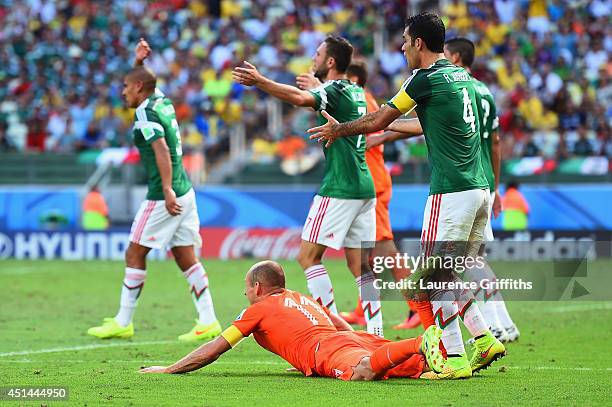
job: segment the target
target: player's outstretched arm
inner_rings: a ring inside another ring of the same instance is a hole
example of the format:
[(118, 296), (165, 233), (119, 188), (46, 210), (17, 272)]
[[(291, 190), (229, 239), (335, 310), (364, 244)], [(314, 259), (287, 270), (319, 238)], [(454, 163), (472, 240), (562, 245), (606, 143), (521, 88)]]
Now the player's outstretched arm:
[(338, 331), (353, 331), (353, 329), (350, 324), (347, 323), (344, 319), (337, 315), (330, 312), (329, 315), (328, 313), (330, 319)]
[(163, 193), (164, 195), (166, 208), (170, 214), (170, 215), (175, 216), (180, 214), (182, 210), (182, 206), (177, 201), (176, 195), (172, 188), (172, 163), (168, 146), (164, 138), (159, 138), (152, 142), (151, 145), (154, 152), (157, 166), (161, 177)]
[(501, 197), (498, 190), (500, 176), (501, 170), (501, 145), (498, 131), (493, 131), (491, 135), (492, 139), (492, 153), (491, 157), (494, 175), (495, 184), (494, 199), (492, 206), (492, 210), (494, 218), (496, 218), (500, 215), (502, 210)]
[(135, 51), (135, 59), (134, 66), (136, 67), (144, 65), (144, 60), (150, 55), (151, 49), (148, 43), (144, 38), (140, 38), (140, 39)]
[(344, 123), (340, 123), (331, 116), (325, 111), (321, 112), (328, 121), (325, 125), (312, 128), (307, 131), (311, 134), (310, 138), (321, 142), (326, 141), (326, 146), (329, 146), (338, 138), (354, 135), (371, 133), (385, 129), (389, 125), (402, 114), (399, 110), (385, 104), (379, 111), (369, 113), (356, 120)]
[(314, 89), (322, 85), (322, 82), (317, 78), (316, 78), (312, 72), (311, 72), (301, 74), (296, 77), (296, 84), (299, 89), (306, 90)]
[(176, 374), (185, 373), (199, 369), (217, 360), (220, 356), (231, 348), (230, 343), (222, 336), (216, 337), (216, 339), (201, 346), (177, 362), (170, 366), (155, 366), (144, 368), (139, 371), (141, 373), (157, 373)]
[(423, 131), (422, 127), (418, 118), (412, 118), (408, 119), (399, 119), (392, 122), (386, 129), (396, 132), (404, 133), (410, 136), (415, 136), (422, 135)]
[(373, 148), (385, 143), (391, 142), (402, 139), (406, 139), (416, 136), (401, 132), (387, 130), (382, 134), (368, 136), (366, 139), (366, 150)]
[(232, 72), (232, 77), (235, 82), (248, 86), (255, 86), (261, 90), (279, 99), (291, 104), (298, 106), (315, 108), (315, 98), (310, 92), (296, 88), (296, 87), (279, 83), (272, 80), (259, 73), (256, 67), (245, 60), (244, 65), (240, 67), (236, 67)]

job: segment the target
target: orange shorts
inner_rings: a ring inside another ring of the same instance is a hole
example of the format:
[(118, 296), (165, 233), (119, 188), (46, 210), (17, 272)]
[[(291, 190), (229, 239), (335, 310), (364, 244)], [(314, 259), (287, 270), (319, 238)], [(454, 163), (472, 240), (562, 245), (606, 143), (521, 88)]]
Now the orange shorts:
[[(321, 340), (315, 355), (315, 371), (320, 376), (338, 378), (342, 380), (350, 380), (353, 374), (353, 370), (364, 357), (368, 357), (378, 348), (391, 341), (363, 331), (341, 331)], [(394, 367), (388, 371), (384, 378), (395, 377), (401, 377), (418, 378), (421, 374), (425, 365), (424, 356), (416, 354), (404, 362)]]
[(376, 197), (376, 205), (375, 209), (376, 215), (376, 241), (387, 240), (393, 240), (393, 235), (390, 222), (389, 211), (389, 205), (392, 193), (392, 189), (389, 187), (378, 193)]

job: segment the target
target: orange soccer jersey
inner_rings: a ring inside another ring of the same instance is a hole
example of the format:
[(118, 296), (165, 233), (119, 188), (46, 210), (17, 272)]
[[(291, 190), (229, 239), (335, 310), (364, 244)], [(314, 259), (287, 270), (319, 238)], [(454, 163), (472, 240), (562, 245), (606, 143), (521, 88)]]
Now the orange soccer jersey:
[[(329, 311), (310, 298), (294, 291), (285, 290), (280, 293), (271, 295), (245, 309), (233, 324), (244, 337), (252, 334), (257, 343), (267, 350), (280, 356), (307, 376), (315, 375), (340, 378), (348, 381), (352, 374), (352, 367), (356, 366), (363, 357), (370, 356), (373, 351), (391, 341), (365, 332), (337, 331), (329, 317)], [(389, 371), (387, 376), (410, 377), (418, 377), (422, 371), (425, 362), (421, 355), (415, 355)]]
[[(383, 153), (385, 146), (381, 145), (366, 151), (366, 161), (373, 179), (376, 192), (376, 241), (393, 239), (393, 236), (390, 223), (388, 206), (391, 198), (392, 184), (391, 177), (385, 166)], [(367, 112), (373, 112), (379, 110), (378, 105), (374, 97), (369, 91), (365, 91), (367, 107)], [(369, 134), (366, 136), (381, 134), (382, 130), (378, 132)]]

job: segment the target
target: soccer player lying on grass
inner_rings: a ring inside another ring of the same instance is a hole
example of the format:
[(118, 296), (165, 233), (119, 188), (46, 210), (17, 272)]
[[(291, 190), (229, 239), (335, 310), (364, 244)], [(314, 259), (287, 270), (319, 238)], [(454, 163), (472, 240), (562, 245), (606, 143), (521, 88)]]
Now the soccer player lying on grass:
[(245, 293), (251, 305), (242, 312), (233, 324), (216, 339), (201, 346), (171, 366), (156, 366), (140, 369), (141, 373), (184, 373), (199, 369), (211, 363), (251, 334), (260, 346), (280, 356), (306, 376), (321, 376), (337, 378), (344, 380), (374, 380), (395, 377), (419, 378), (424, 371), (442, 372), (444, 360), (439, 348), (441, 330), (433, 325), (421, 336), (396, 342), (362, 331), (355, 331), (341, 318), (311, 299), (299, 293), (285, 288), (285, 276), (282, 267), (274, 261), (262, 261), (252, 266), (246, 275), (245, 282), (246, 288)]

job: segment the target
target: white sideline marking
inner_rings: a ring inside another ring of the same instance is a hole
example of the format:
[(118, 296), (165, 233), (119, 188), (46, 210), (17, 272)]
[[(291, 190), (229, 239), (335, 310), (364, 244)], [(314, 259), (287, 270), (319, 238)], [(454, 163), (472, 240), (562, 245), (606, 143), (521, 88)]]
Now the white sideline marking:
[(576, 304), (560, 306), (545, 308), (543, 312), (556, 313), (575, 312), (579, 312), (597, 310), (612, 310), (612, 302), (604, 302), (606, 303), (590, 304)]
[[(507, 368), (515, 370), (540, 370), (563, 371), (575, 371), (582, 372), (603, 371), (612, 372), (612, 368), (568, 367), (544, 366), (506, 366)], [(256, 360), (244, 361), (227, 361), (216, 361), (213, 365), (259, 365), (282, 366), (289, 366), (288, 362)], [(158, 363), (169, 364), (174, 362), (174, 360), (166, 360), (134, 359), (132, 360), (104, 360), (104, 364), (122, 363), (129, 364), (147, 364)], [(0, 363), (40, 363), (42, 362), (29, 359), (17, 359), (15, 360), (0, 360)], [(100, 363), (102, 361), (78, 359), (61, 360), (62, 363), (89, 363), (96, 362)]]
[(51, 353), (66, 352), (86, 350), (106, 348), (117, 347), (128, 347), (150, 345), (177, 344), (177, 341), (171, 340), (166, 340), (164, 341), (153, 341), (131, 342), (124, 342), (122, 343), (118, 342), (103, 344), (93, 344), (68, 347), (50, 348), (46, 349), (8, 352), (4, 353), (0, 353), (0, 357), (15, 356), (39, 354)]
[[(213, 365), (260, 365), (283, 366), (290, 366), (287, 362), (273, 361), (250, 361), (246, 362), (238, 361), (216, 361)], [(176, 361), (174, 360), (148, 360), (145, 359), (141, 360), (104, 360), (104, 364), (109, 365), (115, 363), (138, 364), (144, 364), (159, 363), (170, 364)], [(30, 363), (40, 363), (43, 361), (37, 361), (29, 359), (18, 359), (14, 360), (7, 359), (3, 360), (0, 360), (0, 363), (21, 363), (25, 364)], [(91, 363), (93, 362), (102, 364), (100, 360), (67, 359), (69, 360), (61, 360), (62, 363)]]

